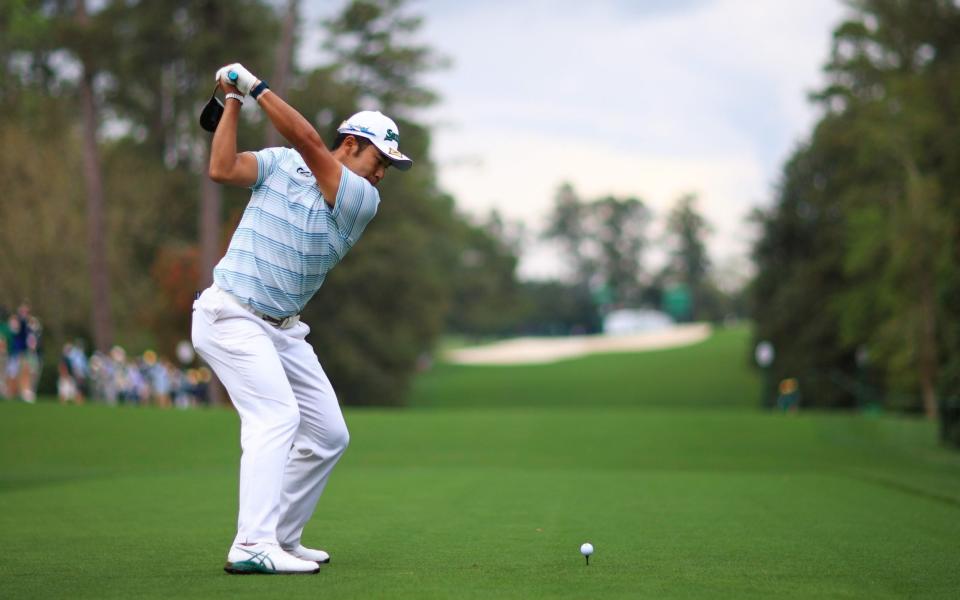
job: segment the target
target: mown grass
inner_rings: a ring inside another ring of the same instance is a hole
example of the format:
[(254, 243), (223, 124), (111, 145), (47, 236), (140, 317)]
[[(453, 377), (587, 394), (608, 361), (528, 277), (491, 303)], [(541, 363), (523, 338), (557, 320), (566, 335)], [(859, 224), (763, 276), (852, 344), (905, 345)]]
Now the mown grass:
[[(654, 377), (629, 379), (650, 390), (629, 388), (635, 403), (617, 400), (610, 381), (595, 382), (600, 392), (580, 402), (468, 403), (454, 394), (465, 385), (442, 367), (419, 383), (414, 410), (347, 410), (352, 442), (306, 532), (305, 541), (331, 551), (334, 562), (315, 577), (230, 577), (220, 570), (235, 526), (238, 444), (237, 417), (227, 410), (174, 411), (0, 404), (0, 525), (7, 548), (0, 569), (0, 598), (105, 598), (706, 598), (954, 598), (960, 581), (960, 454), (938, 446), (933, 425), (913, 419), (819, 414), (792, 416), (756, 412), (753, 398), (736, 401), (725, 393), (670, 400), (677, 389), (706, 390), (687, 381), (669, 385)], [(657, 361), (667, 377), (709, 357), (710, 342), (686, 350), (700, 358), (694, 361), (681, 350), (615, 357), (636, 365), (624, 371), (653, 373), (647, 361)], [(745, 349), (721, 337), (728, 350), (728, 379), (756, 392), (742, 360)], [(588, 568), (576, 549), (583, 540), (593, 542), (597, 550)], [(578, 370), (584, 378), (608, 372), (598, 367)], [(533, 367), (529, 389), (544, 376)], [(514, 368), (513, 378), (522, 380), (528, 369)], [(445, 387), (449, 402), (434, 396)]]
[(561, 406), (592, 408), (613, 406), (628, 407), (703, 408), (760, 406), (760, 376), (750, 368), (749, 331), (745, 326), (718, 330), (708, 341), (691, 346), (653, 352), (600, 354), (547, 364), (508, 366), (467, 366), (439, 363), (429, 375), (416, 380), (411, 397), (412, 405), (420, 407), (536, 407), (555, 408)]

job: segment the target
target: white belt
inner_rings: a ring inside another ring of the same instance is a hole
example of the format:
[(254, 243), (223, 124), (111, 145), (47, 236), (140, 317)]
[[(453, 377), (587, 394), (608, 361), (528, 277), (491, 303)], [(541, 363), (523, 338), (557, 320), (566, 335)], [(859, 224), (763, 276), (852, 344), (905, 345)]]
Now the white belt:
[(230, 293), (213, 283), (211, 287), (219, 291), (232, 301), (248, 312), (277, 328), (282, 329), (287, 329), (293, 327), (300, 321), (300, 314), (293, 315), (283, 318), (274, 317), (256, 309), (248, 303)]

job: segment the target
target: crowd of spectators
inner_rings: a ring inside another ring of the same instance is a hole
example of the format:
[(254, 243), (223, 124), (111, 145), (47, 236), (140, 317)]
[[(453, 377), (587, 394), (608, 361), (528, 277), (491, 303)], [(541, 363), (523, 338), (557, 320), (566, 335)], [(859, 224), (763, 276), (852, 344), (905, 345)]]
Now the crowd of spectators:
[(130, 357), (122, 347), (114, 346), (109, 353), (95, 352), (88, 358), (81, 341), (64, 344), (58, 367), (58, 396), (61, 403), (83, 403), (88, 399), (110, 405), (131, 405), (186, 408), (208, 404), (208, 388), (211, 378), (211, 372), (207, 367), (182, 369), (149, 349), (139, 356)]
[[(150, 349), (138, 356), (130, 356), (121, 346), (115, 346), (107, 353), (96, 351), (89, 355), (82, 340), (64, 343), (57, 367), (57, 395), (61, 403), (97, 402), (109, 405), (131, 405), (188, 408), (209, 403), (208, 390), (212, 375), (208, 368), (181, 368)], [(4, 377), (0, 390), (0, 396), (6, 399), (17, 399), (34, 404), (43, 367), (42, 328), (39, 320), (31, 314), (29, 303), (21, 303), (16, 312), (8, 316), (0, 307), (0, 372)]]

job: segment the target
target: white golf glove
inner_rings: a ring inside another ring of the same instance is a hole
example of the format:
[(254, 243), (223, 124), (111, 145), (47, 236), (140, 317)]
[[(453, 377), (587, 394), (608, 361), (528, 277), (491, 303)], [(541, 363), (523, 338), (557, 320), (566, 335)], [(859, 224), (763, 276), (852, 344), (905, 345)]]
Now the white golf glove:
[[(218, 70), (215, 77), (215, 81), (235, 86), (242, 94), (247, 95), (250, 91), (258, 82), (258, 78), (254, 75), (242, 65), (238, 63), (234, 63), (225, 66)], [(230, 78), (231, 73), (237, 74), (235, 79)]]

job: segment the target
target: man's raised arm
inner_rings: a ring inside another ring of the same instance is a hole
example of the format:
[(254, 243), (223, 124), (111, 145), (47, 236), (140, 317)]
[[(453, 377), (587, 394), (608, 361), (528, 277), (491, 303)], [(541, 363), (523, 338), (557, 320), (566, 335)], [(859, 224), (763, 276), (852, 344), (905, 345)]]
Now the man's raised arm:
[(210, 161), (208, 173), (211, 179), (219, 183), (250, 187), (257, 181), (258, 167), (256, 159), (251, 153), (238, 154), (236, 145), (238, 120), (242, 99), (235, 86), (219, 81), (218, 71), (218, 83), (227, 95), (223, 114), (214, 134), (211, 146)]
[[(312, 124), (295, 109), (267, 88), (265, 84), (240, 64), (235, 63), (222, 68), (218, 73), (221, 82), (226, 81), (233, 84), (244, 94), (250, 93), (257, 101), (275, 128), (297, 150), (313, 173), (319, 187), (327, 203), (332, 206), (335, 201), (342, 172), (342, 166), (329, 150)], [(233, 127), (233, 139), (235, 144), (235, 131), (236, 121), (234, 116)], [(224, 120), (228, 117), (225, 111)]]

